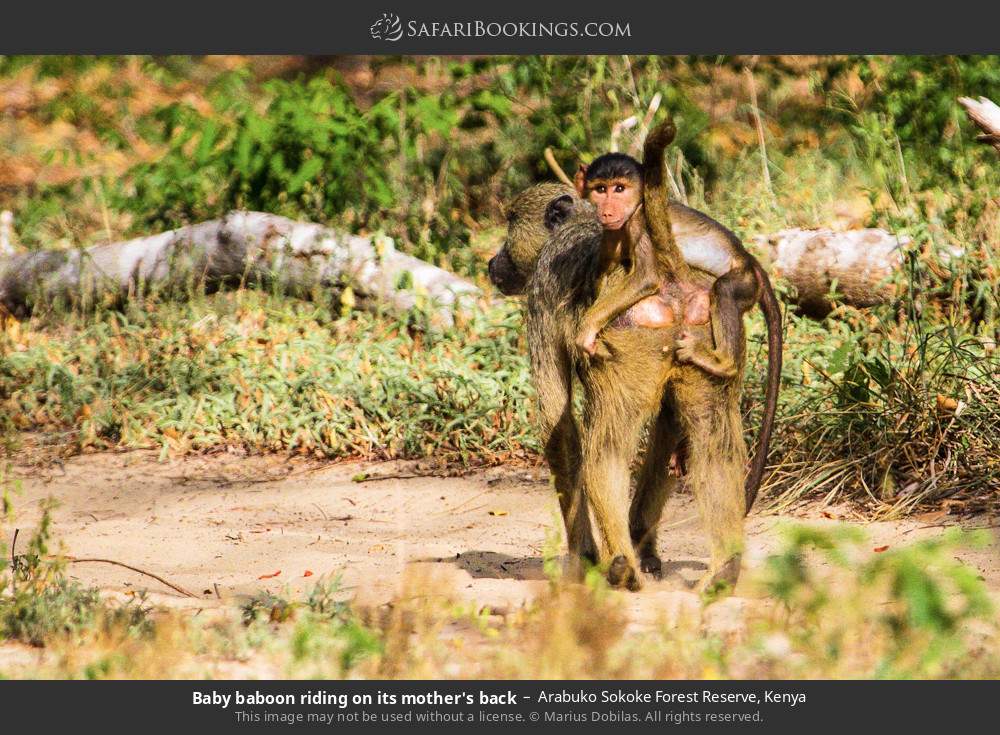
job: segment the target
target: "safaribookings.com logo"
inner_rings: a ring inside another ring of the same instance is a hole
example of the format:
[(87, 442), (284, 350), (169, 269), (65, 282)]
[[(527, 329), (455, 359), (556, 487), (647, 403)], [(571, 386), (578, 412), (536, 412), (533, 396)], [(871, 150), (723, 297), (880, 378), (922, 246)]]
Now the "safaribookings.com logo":
[(369, 27), (372, 38), (376, 40), (395, 41), (399, 40), (403, 34), (403, 30), (401, 21), (398, 15), (390, 13), (383, 13), (382, 17)]
[(409, 38), (478, 38), (489, 37), (521, 38), (632, 37), (629, 22), (611, 21), (599, 22), (563, 21), (541, 22), (495, 22), (473, 21), (425, 22), (410, 20), (404, 25), (399, 16), (393, 13), (384, 13), (370, 28), (371, 37), (376, 40), (399, 41), (404, 35)]

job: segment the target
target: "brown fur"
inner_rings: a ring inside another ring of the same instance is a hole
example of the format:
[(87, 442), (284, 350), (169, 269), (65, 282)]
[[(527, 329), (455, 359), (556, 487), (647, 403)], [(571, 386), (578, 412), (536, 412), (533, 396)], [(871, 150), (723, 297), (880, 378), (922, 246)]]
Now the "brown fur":
[[(675, 126), (669, 120), (655, 127), (646, 138), (640, 180), (622, 176), (615, 180), (628, 188), (622, 200), (630, 215), (621, 226), (605, 227), (602, 243), (603, 274), (622, 267), (628, 273), (613, 286), (601, 285), (597, 297), (584, 316), (576, 343), (580, 349), (593, 356), (597, 352), (596, 335), (628, 308), (645, 301), (643, 313), (634, 320), (635, 327), (661, 323), (654, 310), (662, 303), (687, 324), (711, 323), (711, 333), (706, 337), (701, 331), (683, 330), (676, 343), (675, 360), (696, 366), (722, 381), (733, 381), (741, 374), (747, 348), (742, 315), (759, 301), (764, 312), (768, 330), (768, 375), (764, 410), (757, 449), (745, 489), (747, 511), (754, 502), (763, 477), (776, 410), (781, 371), (782, 343), (780, 310), (765, 271), (732, 233), (718, 225), (699, 228), (699, 238), (690, 240), (683, 254), (673, 233), (671, 210), (664, 173), (664, 151), (676, 134)], [(580, 167), (575, 184), (580, 197), (593, 196), (593, 186), (614, 183), (590, 176), (594, 168)], [(716, 278), (709, 291), (692, 287), (691, 270), (684, 253)], [(674, 208), (686, 219), (708, 219), (686, 208)], [(664, 284), (678, 285), (672, 299)]]
[[(601, 229), (589, 204), (580, 201), (569, 188), (542, 184), (523, 193), (511, 205), (507, 243), (491, 263), (491, 275), (501, 290), (521, 282), (527, 295), (526, 324), (531, 365), (538, 395), (543, 442), (564, 516), (571, 557), (589, 557), (607, 566), (611, 583), (637, 590), (641, 585), (640, 568), (656, 570), (656, 529), (665, 500), (676, 481), (668, 470), (667, 460), (683, 439), (688, 445), (689, 479), (711, 539), (712, 564), (705, 582), (721, 573), (734, 582), (743, 539), (743, 471), (746, 454), (738, 409), (740, 380), (720, 386), (702, 370), (675, 362), (671, 348), (680, 334), (680, 322), (665, 320), (659, 327), (629, 328), (627, 310), (621, 324), (604, 330), (600, 337), (610, 356), (603, 360), (578, 359), (575, 344), (582, 317), (593, 302), (602, 274), (600, 259)], [(644, 428), (651, 424), (651, 434), (638, 476), (635, 494), (629, 505), (630, 471)], [(573, 374), (578, 372), (585, 396), (583, 438), (572, 410)], [(619, 268), (606, 275), (608, 287), (627, 275)], [(687, 327), (710, 340), (708, 324)]]
[[(596, 335), (631, 306), (660, 293), (665, 284), (689, 281), (690, 272), (671, 233), (666, 200), (648, 203), (658, 226), (658, 238), (651, 239), (644, 210), (643, 181), (646, 177), (662, 177), (661, 165), (648, 172), (632, 158), (615, 153), (599, 160), (620, 156), (617, 163), (579, 167), (575, 181), (578, 196), (595, 204), (603, 227), (599, 269), (603, 277), (595, 300), (584, 314), (577, 342), (578, 349), (592, 356), (596, 353)], [(668, 122), (657, 127), (646, 139), (661, 151), (657, 162), (662, 162), (662, 151), (675, 135), (674, 126)], [(669, 305), (672, 316), (679, 316), (694, 323), (703, 323), (708, 319), (689, 319), (686, 300)], [(626, 277), (617, 279), (613, 286), (606, 282), (607, 275), (619, 268), (625, 271)], [(703, 299), (707, 307), (707, 292)]]
[[(704, 263), (717, 278), (711, 287), (709, 306), (712, 339), (687, 330), (680, 335), (675, 356), (678, 361), (691, 364), (724, 381), (735, 381), (742, 376), (746, 350), (743, 316), (756, 302), (761, 304), (768, 330), (768, 370), (764, 413), (761, 424), (757, 449), (746, 484), (745, 501), (747, 512), (753, 505), (763, 477), (776, 410), (781, 373), (782, 349), (781, 313), (767, 274), (733, 233), (715, 223), (698, 228), (700, 237), (691, 240), (689, 247), (679, 249), (674, 233), (664, 174), (664, 149), (674, 136), (673, 124), (665, 123), (652, 131), (645, 142), (643, 168), (643, 202), (654, 251), (663, 259), (685, 259), (693, 264)], [(676, 211), (698, 221), (708, 219), (693, 210), (683, 208)], [(675, 265), (673, 273), (683, 274)]]

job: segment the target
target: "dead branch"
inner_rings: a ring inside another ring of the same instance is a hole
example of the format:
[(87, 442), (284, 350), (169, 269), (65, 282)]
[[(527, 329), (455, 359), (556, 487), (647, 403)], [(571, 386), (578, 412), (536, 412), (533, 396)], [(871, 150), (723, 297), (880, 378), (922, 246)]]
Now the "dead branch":
[(463, 311), (482, 294), (473, 284), (451, 273), (396, 250), (391, 239), (383, 236), (363, 237), (315, 224), (259, 212), (236, 211), (218, 219), (147, 237), (75, 250), (37, 251), (0, 256), (0, 305), (17, 316), (29, 313), (38, 305), (56, 302), (91, 305), (150, 290), (212, 288), (224, 286), (270, 285), (289, 293), (307, 295), (326, 290), (335, 298), (349, 288), (360, 305), (403, 313), (419, 305), (426, 305), (439, 323), (451, 324), (456, 311)]
[(180, 586), (174, 584), (155, 574), (127, 564), (114, 560), (99, 558), (86, 558), (64, 557), (68, 563), (104, 563), (121, 567), (151, 578), (181, 594), (193, 598), (200, 599), (199, 596), (194, 594)]
[(984, 132), (976, 138), (982, 142), (992, 145), (1000, 154), (1000, 107), (989, 99), (981, 96), (976, 100), (966, 97), (960, 97), (958, 101), (965, 109), (967, 114), (974, 124)]

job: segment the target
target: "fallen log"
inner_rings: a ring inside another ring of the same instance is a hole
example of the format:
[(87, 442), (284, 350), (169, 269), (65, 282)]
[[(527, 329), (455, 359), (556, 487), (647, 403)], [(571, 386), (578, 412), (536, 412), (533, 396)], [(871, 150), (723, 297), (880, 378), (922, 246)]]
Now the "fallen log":
[(832, 293), (836, 295), (836, 301), (862, 308), (884, 303), (893, 297), (892, 276), (902, 263), (902, 247), (909, 242), (907, 238), (899, 238), (881, 229), (865, 229), (849, 231), (788, 229), (769, 235), (757, 236), (754, 241), (766, 267), (773, 279), (786, 281), (795, 288), (787, 299), (798, 306), (805, 314), (817, 317), (825, 316), (833, 307)]
[(0, 303), (7, 312), (20, 316), (30, 313), (35, 305), (58, 302), (87, 305), (154, 289), (185, 288), (214, 288), (224, 285), (269, 284), (290, 293), (311, 294), (318, 288), (330, 290), (333, 297), (350, 288), (358, 304), (402, 313), (424, 304), (438, 323), (451, 324), (456, 310), (463, 311), (482, 295), (479, 289), (462, 278), (396, 250), (391, 239), (383, 236), (369, 238), (261, 212), (236, 211), (218, 219), (155, 235), (76, 250), (38, 251), (0, 255)]
[[(152, 290), (214, 288), (229, 285), (273, 285), (291, 294), (310, 295), (319, 287), (337, 299), (349, 286), (359, 306), (402, 313), (425, 303), (438, 324), (452, 324), (455, 311), (465, 311), (484, 294), (468, 281), (416, 258), (396, 251), (390, 238), (356, 236), (309, 222), (299, 222), (266, 213), (237, 211), (218, 219), (155, 235), (76, 250), (12, 252), (9, 222), (4, 221), (4, 250), (0, 250), (0, 308), (19, 317), (30, 313), (36, 304), (94, 304)], [(832, 307), (830, 293), (835, 290), (838, 300), (860, 308), (880, 304), (893, 297), (889, 278), (900, 263), (900, 239), (878, 229), (844, 231), (791, 229), (755, 238), (757, 249), (772, 276), (794, 286), (786, 299), (811, 316), (824, 316)]]

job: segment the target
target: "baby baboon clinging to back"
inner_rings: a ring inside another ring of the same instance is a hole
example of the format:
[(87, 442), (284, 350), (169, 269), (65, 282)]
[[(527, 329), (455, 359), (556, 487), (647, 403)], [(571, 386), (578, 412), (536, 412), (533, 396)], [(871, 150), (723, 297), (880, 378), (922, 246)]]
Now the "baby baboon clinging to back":
[[(597, 349), (597, 334), (617, 317), (631, 307), (665, 288), (688, 285), (689, 271), (670, 232), (669, 219), (666, 220), (666, 237), (659, 241), (652, 241), (643, 209), (644, 171), (638, 161), (624, 154), (610, 153), (597, 158), (588, 166), (581, 165), (576, 176), (575, 185), (579, 196), (595, 205), (603, 231), (598, 269), (604, 276), (596, 299), (584, 316), (577, 342), (582, 351), (593, 357)], [(691, 288), (682, 298), (687, 322), (698, 324), (708, 322), (708, 299), (705, 290)], [(663, 123), (649, 135), (647, 145), (659, 146), (661, 151), (674, 138), (674, 127), (669, 123)], [(619, 266), (628, 274), (611, 286), (606, 276)], [(661, 217), (668, 217), (664, 201), (656, 212)], [(656, 314), (650, 311), (648, 318), (656, 319)], [(655, 299), (648, 306), (657, 306)]]

